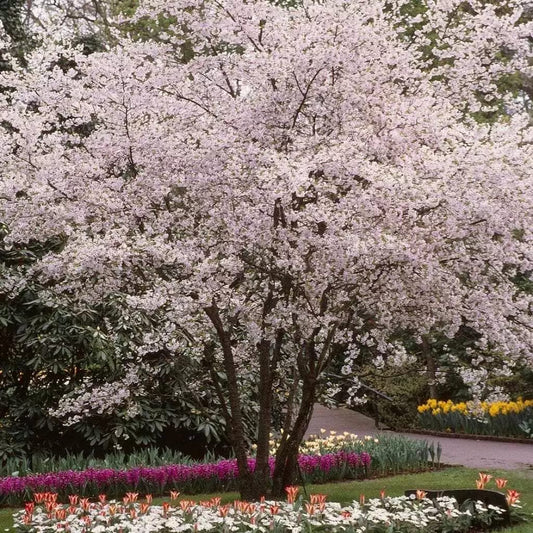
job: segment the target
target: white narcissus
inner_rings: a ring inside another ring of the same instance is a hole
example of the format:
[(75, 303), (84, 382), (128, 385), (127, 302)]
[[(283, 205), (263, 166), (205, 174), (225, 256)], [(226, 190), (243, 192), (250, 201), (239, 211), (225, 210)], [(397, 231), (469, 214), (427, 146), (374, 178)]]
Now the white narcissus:
[[(533, 179), (529, 163), (533, 154), (527, 118), (517, 113), (488, 126), (465, 117), (462, 102), (486, 76), (477, 77), (477, 58), (461, 39), (450, 43), (447, 54), (458, 54), (453, 67), (435, 76), (416, 47), (400, 39), (391, 14), (379, 3), (327, 1), (289, 10), (261, 1), (226, 0), (219, 2), (177, 2), (163, 6), (175, 19), (176, 36), (186, 31), (198, 54), (186, 63), (180, 62), (171, 45), (124, 41), (111, 50), (87, 56), (57, 47), (41, 49), (30, 60), (28, 69), (5, 74), (2, 83), (14, 89), (3, 93), (0, 110), (5, 125), (0, 148), (1, 174), (1, 218), (9, 228), (8, 240), (17, 243), (63, 236), (64, 246), (38, 261), (30, 274), (54, 281), (57, 290), (90, 302), (116, 292), (128, 295), (130, 305), (151, 310), (166, 307), (170, 336), (160, 341), (185, 347), (213, 368), (222, 363), (227, 376), (227, 417), (248, 497), (259, 497), (263, 481), (247, 477), (238, 385), (239, 371), (257, 370), (260, 399), (257, 477), (266, 471), (273, 382), (295, 367), (302, 382), (302, 404), (279, 449), (273, 490), (290, 484), (290, 455), (305, 431), (320, 377), (333, 356), (334, 345), (366, 344), (378, 354), (398, 350), (389, 342), (392, 334), (407, 330), (417, 338), (436, 331), (452, 338), (463, 323), (480, 333), (482, 341), (515, 358), (529, 355), (533, 343), (530, 295), (517, 292), (512, 276), (532, 271)], [(501, 18), (486, 13), (483, 22), (500, 36)], [(495, 38), (484, 41), (493, 56), (502, 44)]]

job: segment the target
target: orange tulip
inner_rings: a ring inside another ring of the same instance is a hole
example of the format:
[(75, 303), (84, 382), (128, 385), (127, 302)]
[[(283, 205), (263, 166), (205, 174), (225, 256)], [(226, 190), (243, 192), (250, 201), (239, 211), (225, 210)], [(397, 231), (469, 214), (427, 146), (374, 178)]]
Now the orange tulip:
[(299, 488), (296, 486), (289, 486), (284, 488), (287, 494), (287, 499), (288, 503), (293, 504), (295, 501), (299, 491)]
[(479, 475), (479, 479), (483, 485), (485, 485), (491, 480), (493, 476), (489, 474), (481, 473), (480, 471)]
[(316, 504), (325, 503), (326, 499), (327, 499), (327, 495), (323, 494), (311, 494), (310, 497), (310, 503), (312, 504)]
[(180, 506), (180, 507), (183, 511), (188, 512), (193, 504), (194, 502), (190, 500), (183, 500), (179, 502)]
[(57, 508), (57, 503), (53, 502), (46, 502), (45, 505), (45, 507), (48, 513), (50, 513), (55, 510), (56, 506)]
[(506, 499), (509, 506), (511, 506), (516, 503), (519, 502), (519, 498), (520, 494), (519, 492), (515, 490), (507, 489), (507, 494)]
[(80, 507), (85, 511), (89, 510), (90, 506), (90, 503), (88, 498), (81, 498), (80, 501)]
[(227, 505), (219, 507), (219, 515), (222, 517), (226, 517), (229, 511), (229, 505)]

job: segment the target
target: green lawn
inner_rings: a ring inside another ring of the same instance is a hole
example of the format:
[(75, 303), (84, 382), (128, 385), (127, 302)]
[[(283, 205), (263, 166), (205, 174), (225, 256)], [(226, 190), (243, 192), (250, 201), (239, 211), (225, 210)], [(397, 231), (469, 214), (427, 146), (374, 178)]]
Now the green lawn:
[[(385, 490), (387, 495), (395, 496), (400, 495), (407, 489), (434, 489), (475, 488), (475, 480), (478, 475), (478, 470), (456, 467), (458, 468), (448, 468), (438, 472), (431, 472), (419, 474), (412, 474), (369, 480), (319, 485), (311, 485), (306, 487), (307, 493), (325, 493), (329, 495), (329, 500), (344, 503), (359, 499), (360, 494), (364, 494), (367, 498), (378, 497), (381, 490)], [(521, 493), (521, 501), (525, 511), (533, 518), (533, 471), (520, 472), (516, 471), (489, 470), (485, 471), (497, 477), (509, 479), (508, 487), (517, 490)], [(0, 514), (0, 531), (5, 530), (9, 531), (12, 526), (12, 516), (13, 509), (1, 509)], [(516, 526), (505, 530), (506, 533), (531, 533), (533, 529), (533, 521), (528, 524)], [(207, 500), (211, 497), (220, 494), (201, 494), (192, 496), (182, 495), (183, 498), (198, 500)], [(222, 498), (223, 503), (239, 498), (237, 493), (225, 493)], [(154, 503), (160, 503), (165, 499), (154, 499)]]

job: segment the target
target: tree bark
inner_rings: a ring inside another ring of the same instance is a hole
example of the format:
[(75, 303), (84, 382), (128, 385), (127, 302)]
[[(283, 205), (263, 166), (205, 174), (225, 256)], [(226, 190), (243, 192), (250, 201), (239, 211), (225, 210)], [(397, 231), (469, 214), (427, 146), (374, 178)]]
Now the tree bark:
[(255, 484), (252, 475), (248, 466), (246, 444), (240, 397), (237, 376), (231, 343), (231, 336), (230, 332), (226, 331), (223, 325), (218, 308), (214, 302), (204, 310), (211, 321), (217, 333), (222, 348), (224, 367), (226, 373), (228, 385), (228, 393), (231, 416), (231, 425), (229, 437), (236, 456), (238, 471), (238, 487), (242, 497), (251, 499), (251, 492)]
[(256, 491), (261, 492), (255, 495), (256, 499), (266, 495), (270, 488), (269, 445), (271, 426), (273, 373), (270, 364), (271, 342), (264, 339), (258, 344), (259, 366), (259, 381), (258, 385), (259, 403), (257, 442), (256, 461), (254, 474), (256, 478)]
[(437, 398), (436, 375), (436, 364), (435, 359), (432, 352), (431, 346), (429, 342), (426, 337), (423, 337), (422, 342), (422, 353), (425, 359), (426, 363), (426, 372), (430, 398)]
[(338, 326), (334, 323), (329, 330), (323, 346), (321, 352), (317, 354), (315, 340), (320, 331), (319, 327), (315, 328), (309, 340), (305, 341), (302, 348), (297, 357), (297, 366), (299, 377), (302, 381), (302, 397), (295, 423), (290, 431), (284, 432), (276, 456), (272, 485), (272, 497), (277, 498), (283, 497), (285, 487), (296, 484), (298, 473), (298, 462), (299, 448), (311, 419), (317, 395), (318, 378), (330, 362), (330, 351), (331, 343)]
[(259, 500), (261, 496), (265, 496), (270, 492), (271, 480), (269, 459), (270, 455), (270, 435), (272, 424), (273, 386), (275, 376), (280, 357), (283, 338), (283, 330), (277, 330), (275, 342), (264, 339), (258, 344), (259, 366), (259, 382), (258, 386), (259, 398), (259, 408), (256, 461), (252, 484), (247, 494), (247, 498), (254, 500)]
[(296, 484), (298, 473), (298, 460), (299, 448), (309, 424), (313, 411), (314, 405), (316, 398), (316, 381), (314, 377), (310, 376), (306, 376), (303, 383), (302, 394), (302, 399), (294, 425), (290, 433), (281, 443), (276, 455), (275, 466), (273, 476), (271, 497), (276, 498), (283, 498), (285, 487)]
[(222, 348), (225, 372), (228, 380), (228, 392), (230, 411), (230, 440), (236, 455), (238, 471), (238, 489), (243, 500), (256, 501), (269, 493), (271, 485), (270, 467), (269, 462), (270, 446), (269, 442), (270, 438), (272, 413), (274, 376), (280, 359), (283, 336), (283, 330), (278, 330), (274, 344), (268, 339), (261, 340), (257, 345), (259, 364), (259, 380), (258, 384), (259, 402), (259, 409), (257, 429), (257, 447), (255, 467), (252, 472), (248, 466), (245, 432), (242, 416), (240, 393), (231, 343), (231, 335), (223, 326), (219, 311), (215, 303), (204, 310), (214, 326)]
[(296, 482), (298, 473), (298, 456), (299, 448), (311, 418), (316, 397), (317, 378), (316, 373), (316, 356), (314, 339), (318, 329), (309, 341), (305, 342), (303, 348), (297, 355), (297, 365), (299, 374), (302, 381), (302, 397), (297, 416), (293, 426), (289, 433), (285, 432), (282, 437), (276, 456), (272, 484), (272, 497), (277, 498), (283, 497), (285, 487), (292, 485)]

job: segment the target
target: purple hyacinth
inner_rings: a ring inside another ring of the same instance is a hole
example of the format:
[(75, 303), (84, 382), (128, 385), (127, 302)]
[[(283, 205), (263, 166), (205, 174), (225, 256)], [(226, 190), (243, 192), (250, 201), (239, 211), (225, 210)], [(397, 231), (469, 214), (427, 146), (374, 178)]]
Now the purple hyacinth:
[[(84, 471), (68, 471), (31, 475), (20, 477), (8, 477), (0, 478), (0, 496), (18, 495), (22, 496), (24, 492), (67, 491), (83, 491), (89, 485), (101, 492), (106, 492), (117, 486), (123, 486), (134, 489), (141, 483), (156, 485), (161, 491), (191, 481), (215, 481), (222, 486), (237, 478), (238, 474), (237, 462), (234, 458), (211, 463), (202, 463), (190, 465), (177, 464), (154, 467), (137, 467), (124, 470), (91, 468)], [(306, 474), (327, 473), (338, 467), (360, 468), (369, 466), (371, 459), (367, 452), (360, 453), (340, 451), (323, 455), (300, 455), (298, 461), (301, 471)], [(249, 458), (248, 465), (252, 471), (255, 467), (255, 458)], [(269, 458), (271, 474), (273, 471), (275, 462), (274, 458)]]

